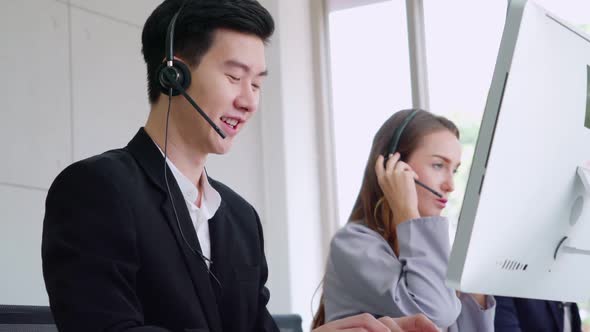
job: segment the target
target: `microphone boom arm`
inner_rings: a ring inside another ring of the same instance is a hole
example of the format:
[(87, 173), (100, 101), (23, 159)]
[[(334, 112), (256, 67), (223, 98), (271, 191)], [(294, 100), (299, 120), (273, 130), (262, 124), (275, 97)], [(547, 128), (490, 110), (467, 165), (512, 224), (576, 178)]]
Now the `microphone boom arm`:
[(171, 83), (175, 89), (177, 89), (185, 98), (197, 111), (209, 124), (224, 140), (226, 138), (226, 134), (218, 127), (196, 103), (187, 93), (177, 81), (175, 77), (170, 77), (171, 74), (169, 72), (165, 72), (166, 77), (169, 83)]

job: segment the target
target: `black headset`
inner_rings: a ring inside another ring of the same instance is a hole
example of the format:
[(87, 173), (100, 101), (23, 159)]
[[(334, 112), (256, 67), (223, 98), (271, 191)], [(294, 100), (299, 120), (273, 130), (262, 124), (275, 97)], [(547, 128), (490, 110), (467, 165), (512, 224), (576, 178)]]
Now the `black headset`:
[(162, 93), (167, 95), (176, 96), (181, 94), (181, 89), (176, 88), (178, 84), (184, 91), (190, 86), (191, 80), (191, 75), (189, 67), (181, 61), (174, 59), (173, 50), (174, 35), (175, 25), (179, 15), (186, 2), (185, 0), (181, 7), (172, 18), (167, 28), (166, 41), (166, 62), (161, 64), (157, 71), (158, 82), (159, 82)]
[(421, 110), (417, 109), (407, 110), (411, 112), (410, 113), (394, 131), (392, 138), (388, 147), (386, 158), (391, 154), (393, 154), (397, 151), (400, 140), (404, 130), (411, 121), (417, 114)]
[[(176, 22), (180, 13), (187, 1), (185, 0), (179, 9), (172, 18), (167, 28), (166, 45), (166, 62), (159, 67), (157, 72), (158, 78), (162, 92), (168, 96), (169, 100), (166, 121), (164, 152), (164, 177), (169, 198), (171, 202), (179, 231), (183, 240), (193, 254), (200, 258), (207, 268), (207, 262), (212, 265), (213, 261), (204, 255), (201, 250), (192, 246), (187, 240), (181, 226), (173, 198), (171, 194), (170, 187), (167, 175), (167, 166), (166, 162), (167, 158), (168, 124), (172, 96), (176, 96), (182, 94), (208, 123), (212, 126), (221, 137), (225, 139), (225, 134), (218, 128), (186, 92), (186, 89), (190, 86), (191, 78), (191, 74), (187, 65), (180, 61), (174, 59), (173, 52), (174, 31)], [(209, 273), (217, 283), (222, 290), (223, 288), (219, 280), (208, 267), (207, 269)]]
[(184, 0), (179, 10), (175, 13), (170, 22), (167, 29), (166, 40), (166, 61), (159, 66), (157, 72), (158, 81), (162, 92), (169, 96), (176, 96), (182, 94), (186, 99), (220, 136), (225, 139), (226, 135), (207, 115), (187, 93), (186, 90), (190, 85), (191, 81), (191, 73), (189, 67), (181, 61), (174, 59), (174, 34), (176, 22), (183, 8), (188, 0)]
[[(394, 154), (397, 150), (403, 133), (405, 129), (415, 116), (422, 110), (418, 109), (412, 109), (408, 115), (404, 119), (400, 125), (395, 129), (390, 142), (388, 146), (387, 153), (384, 157), (384, 166), (385, 166), (390, 155)], [(415, 183), (420, 186), (432, 193), (438, 197), (442, 198), (443, 196), (439, 193), (418, 180), (414, 179)]]

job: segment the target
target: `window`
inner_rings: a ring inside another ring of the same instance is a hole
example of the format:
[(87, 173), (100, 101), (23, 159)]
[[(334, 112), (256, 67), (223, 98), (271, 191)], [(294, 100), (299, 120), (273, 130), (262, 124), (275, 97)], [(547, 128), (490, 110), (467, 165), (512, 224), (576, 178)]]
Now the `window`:
[(462, 164), (455, 178), (455, 191), (451, 196), (448, 206), (443, 213), (450, 219), (450, 237), (454, 237), (465, 190), (482, 115), (484, 110), (502, 35), (508, 3), (504, 1), (450, 1), (424, 0), (424, 15), (430, 102), (431, 111), (446, 116), (459, 127), (463, 149)]
[(400, 0), (379, 2), (363, 0), (359, 1), (347, 1), (348, 9), (333, 9), (329, 14), (330, 61), (331, 73), (336, 174), (339, 224), (344, 224), (347, 220), (358, 193), (374, 134), (387, 117), (399, 110), (412, 107), (405, 6), (405, 2)]

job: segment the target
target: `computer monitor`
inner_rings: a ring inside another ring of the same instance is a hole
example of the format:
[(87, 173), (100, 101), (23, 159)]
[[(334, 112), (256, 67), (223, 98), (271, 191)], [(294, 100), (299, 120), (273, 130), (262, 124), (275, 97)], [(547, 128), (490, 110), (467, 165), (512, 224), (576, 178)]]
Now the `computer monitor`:
[(496, 65), (482, 121), (454, 243), (452, 248), (447, 278), (447, 285), (464, 292), (565, 301), (587, 301), (590, 297), (590, 47), (590, 36), (531, 2), (514, 0), (509, 3), (506, 20)]

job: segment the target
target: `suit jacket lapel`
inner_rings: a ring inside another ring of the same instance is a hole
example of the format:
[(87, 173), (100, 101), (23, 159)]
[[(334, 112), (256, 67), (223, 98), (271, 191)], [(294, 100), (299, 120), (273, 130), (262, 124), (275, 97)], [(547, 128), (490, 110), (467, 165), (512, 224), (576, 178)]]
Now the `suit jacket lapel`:
[(208, 269), (199, 255), (194, 253), (185, 241), (194, 249), (200, 250), (198, 239), (183, 197), (171, 170), (167, 167), (167, 177), (177, 214), (178, 220), (176, 218), (172, 203), (167, 192), (164, 176), (164, 159), (161, 153), (142, 127), (126, 148), (133, 154), (151, 181), (160, 189), (162, 194), (161, 211), (176, 239), (179, 248), (182, 252), (194, 286), (206, 316), (211, 331), (222, 331), (220, 318), (216, 299), (210, 282)]
[(213, 264), (212, 265), (212, 271), (214, 271), (216, 277), (221, 281), (223, 286), (223, 280), (225, 276), (232, 272), (229, 269), (229, 256), (231, 251), (232, 239), (232, 229), (230, 226), (226, 209), (225, 202), (222, 200), (220, 207), (215, 214), (209, 221), (209, 228), (211, 243), (211, 252)]

